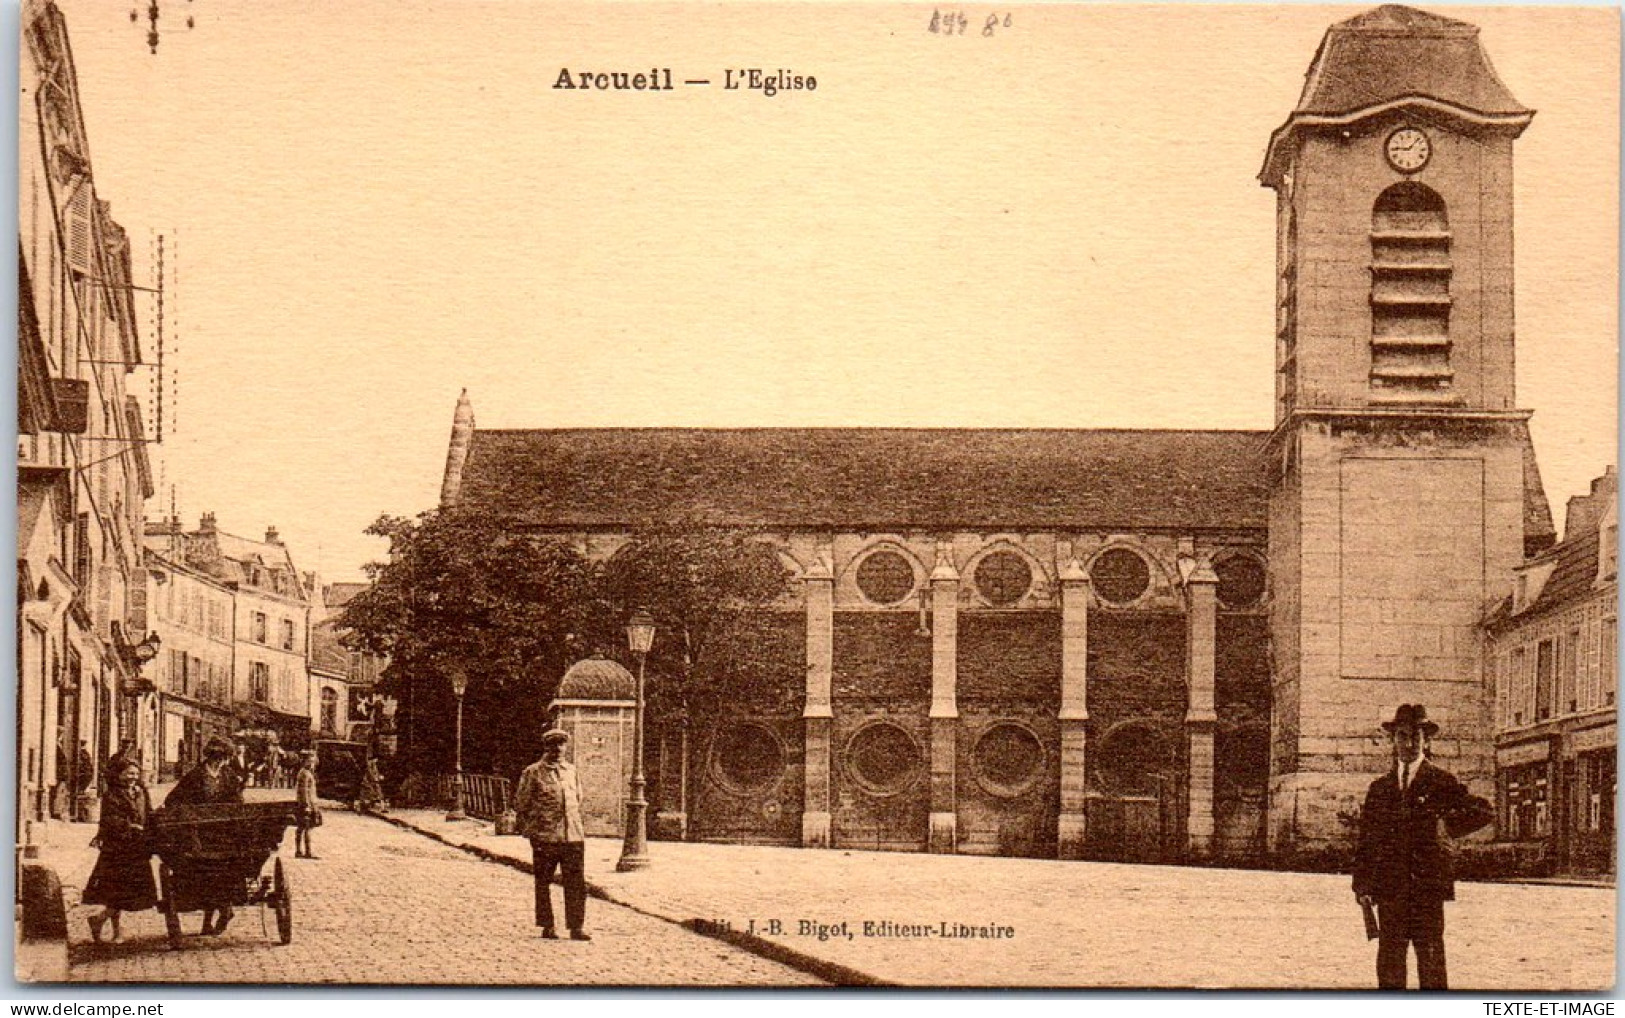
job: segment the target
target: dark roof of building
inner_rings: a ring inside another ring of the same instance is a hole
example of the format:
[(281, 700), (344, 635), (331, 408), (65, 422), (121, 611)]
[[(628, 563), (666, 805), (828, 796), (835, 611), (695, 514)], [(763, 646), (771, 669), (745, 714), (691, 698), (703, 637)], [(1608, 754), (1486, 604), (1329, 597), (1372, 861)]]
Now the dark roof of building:
[(1496, 603), (1486, 617), (1485, 624), (1491, 628), (1502, 629), (1521, 620), (1539, 615), (1576, 602), (1592, 592), (1596, 584), (1601, 535), (1596, 527), (1590, 527), (1556, 545), (1525, 565), (1553, 562), (1552, 571), (1536, 597), (1521, 611), (1513, 614), (1513, 597), (1504, 597)]
[(1154, 529), (1259, 528), (1266, 526), (1267, 470), (1261, 453), (1268, 433), (1249, 431), (870, 429), (619, 429), (475, 431), (463, 473), (460, 504), (481, 505), (533, 525), (557, 528), (605, 528), (676, 522), (778, 528), (988, 527), (1002, 530), (1088, 528)]
[(1406, 97), (1425, 96), (1482, 114), (1524, 114), (1532, 112), (1516, 100), (1495, 72), (1480, 42), (1478, 26), (1404, 6), (1387, 4), (1329, 27), (1311, 66), (1296, 112), (1339, 115)]
[(356, 582), (343, 581), (327, 584), (323, 589), (324, 600), (326, 607), (330, 610), (337, 610), (343, 606), (356, 595), (369, 588), (372, 584), (365, 582)]
[(1597, 527), (1588, 527), (1553, 549), (1551, 553), (1556, 559), (1554, 569), (1538, 596), (1526, 611), (1542, 611), (1549, 608), (1571, 603), (1592, 590), (1596, 582), (1600, 547), (1600, 535)]
[(1526, 542), (1533, 538), (1538, 545), (1549, 545), (1557, 538), (1548, 499), (1545, 493), (1537, 457), (1525, 423), (1522, 434), (1524, 533)]
[(311, 626), (309, 642), (309, 660), (312, 667), (347, 676), (350, 668), (350, 656), (348, 650), (341, 645), (335, 619), (326, 619)]
[(588, 658), (576, 663), (566, 670), (555, 695), (556, 700), (634, 701), (636, 695), (635, 680), (628, 670), (616, 662), (603, 658)]

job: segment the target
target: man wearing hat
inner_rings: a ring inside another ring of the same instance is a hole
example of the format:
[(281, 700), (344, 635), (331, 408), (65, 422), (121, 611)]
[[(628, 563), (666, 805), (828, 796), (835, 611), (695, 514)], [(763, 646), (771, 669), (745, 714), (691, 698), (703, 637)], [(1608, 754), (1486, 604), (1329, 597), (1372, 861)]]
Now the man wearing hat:
[[(201, 762), (182, 777), (166, 796), (164, 806), (216, 804), (238, 804), (243, 802), (244, 775), (233, 763), (233, 746), (221, 737), (211, 737), (204, 746)], [(234, 910), (230, 903), (220, 905), (217, 918), (214, 909), (203, 910), (202, 934), (216, 936), (223, 933), (233, 918)]]
[(565, 732), (555, 729), (543, 733), (541, 759), (527, 767), (521, 776), (516, 798), (516, 825), (519, 833), (529, 838), (533, 851), (533, 869), (535, 889), (535, 921), (545, 939), (557, 939), (550, 889), (554, 868), (562, 870), (567, 925), (572, 940), (585, 941), (592, 939), (585, 931), (584, 831), (582, 822), (580, 790), (575, 768), (562, 757), (569, 738)]
[(1362, 906), (1375, 906), (1379, 925), (1377, 963), (1378, 986), (1382, 989), (1404, 989), (1407, 981), (1407, 952), (1414, 943), (1421, 989), (1448, 989), (1444, 945), (1444, 902), (1455, 898), (1449, 838), (1462, 837), (1490, 823), (1494, 814), (1488, 801), (1471, 795), (1459, 780), (1426, 758), (1427, 743), (1438, 731), (1421, 704), (1403, 704), (1382, 728), (1389, 734), (1394, 762), (1392, 769), (1371, 783), (1362, 809), (1353, 873), (1353, 890)]

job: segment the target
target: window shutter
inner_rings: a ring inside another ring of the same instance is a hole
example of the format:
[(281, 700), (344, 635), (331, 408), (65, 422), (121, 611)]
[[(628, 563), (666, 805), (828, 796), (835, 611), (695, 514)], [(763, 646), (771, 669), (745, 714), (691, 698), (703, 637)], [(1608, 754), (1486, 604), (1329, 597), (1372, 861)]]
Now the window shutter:
[(91, 552), (89, 533), (89, 512), (82, 512), (77, 515), (74, 528), (74, 578), (83, 590), (90, 580)]
[(69, 198), (64, 214), (64, 238), (67, 249), (68, 266), (71, 271), (82, 276), (95, 277), (93, 209), (93, 193), (88, 183), (81, 183)]
[(147, 604), (148, 594), (144, 574), (139, 582), (131, 584), (128, 588), (128, 600), (129, 627), (133, 633), (145, 633), (148, 629)]

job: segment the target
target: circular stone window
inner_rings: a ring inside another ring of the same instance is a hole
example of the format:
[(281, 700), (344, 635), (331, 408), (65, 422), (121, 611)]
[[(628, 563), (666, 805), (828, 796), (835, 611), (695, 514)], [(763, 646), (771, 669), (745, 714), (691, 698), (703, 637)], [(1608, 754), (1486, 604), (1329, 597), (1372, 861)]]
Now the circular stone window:
[(779, 780), (785, 768), (783, 747), (776, 735), (763, 725), (747, 723), (729, 726), (718, 736), (713, 755), (713, 775), (723, 787), (738, 794), (758, 793), (767, 790)]
[(1256, 559), (1249, 555), (1241, 554), (1223, 558), (1213, 566), (1218, 579), (1217, 596), (1225, 607), (1233, 609), (1244, 609), (1257, 605), (1264, 595), (1266, 583), (1265, 567)]
[(1135, 602), (1147, 591), (1150, 582), (1149, 566), (1139, 554), (1125, 548), (1114, 548), (1104, 552), (1095, 559), (1089, 570), (1091, 582), (1098, 596), (1108, 604), (1125, 605)]
[(1130, 721), (1110, 729), (1094, 752), (1095, 766), (1106, 791), (1119, 794), (1154, 794), (1160, 789), (1162, 779), (1173, 770), (1172, 752), (1161, 731), (1151, 723)]
[(988, 603), (996, 607), (1008, 607), (1016, 604), (1027, 594), (1032, 585), (1032, 573), (1028, 564), (1021, 556), (1009, 551), (996, 551), (982, 557), (974, 572), (974, 580), (977, 590)]
[(1002, 796), (1015, 796), (1031, 787), (1041, 774), (1046, 754), (1037, 736), (1026, 727), (1010, 722), (999, 722), (987, 729), (977, 741), (972, 754), (975, 773), (980, 784), (989, 791)]
[(904, 600), (913, 592), (915, 585), (915, 575), (911, 563), (902, 555), (896, 552), (883, 550), (872, 553), (863, 559), (857, 570), (856, 578), (857, 586), (865, 598), (874, 603), (884, 605), (894, 605)]
[(868, 725), (853, 735), (847, 746), (845, 760), (848, 771), (860, 786), (874, 795), (891, 795), (906, 790), (917, 778), (922, 766), (921, 750), (913, 737), (895, 724), (881, 722)]

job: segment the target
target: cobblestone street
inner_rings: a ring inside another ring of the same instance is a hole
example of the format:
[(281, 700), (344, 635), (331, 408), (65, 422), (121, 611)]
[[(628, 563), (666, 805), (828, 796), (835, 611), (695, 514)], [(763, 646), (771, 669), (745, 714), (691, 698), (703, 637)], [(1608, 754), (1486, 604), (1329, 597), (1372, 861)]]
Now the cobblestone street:
[[(531, 878), (378, 820), (335, 809), (326, 812), (327, 823), (315, 833), (319, 860), (293, 859), (291, 831), (282, 852), (294, 891), (294, 940), (288, 947), (275, 943), (275, 917), (256, 908), (242, 908), (223, 937), (195, 937), (201, 921), (197, 913), (184, 916), (185, 948), (174, 952), (167, 945), (162, 917), (154, 910), (125, 917), (125, 943), (96, 945), (90, 942), (85, 918), (98, 910), (83, 906), (70, 909), (71, 979), (76, 982), (487, 984), (802, 985), (816, 982), (805, 974), (670, 924), (599, 900), (588, 900), (588, 927), (594, 942), (543, 941), (531, 921)], [(83, 868), (62, 873), (75, 901), (94, 853), (76, 853)], [(69, 830), (87, 841), (94, 829), (80, 825)]]
[[(84, 906), (70, 908), (72, 982), (794, 986), (818, 985), (809, 970), (838, 981), (901, 985), (1363, 989), (1373, 987), (1375, 945), (1364, 939), (1346, 876), (977, 857), (656, 842), (649, 871), (616, 873), (619, 841), (594, 837), (587, 845), (590, 944), (542, 940), (530, 921), (530, 877), (513, 867), (530, 859), (524, 839), (496, 836), (482, 820), (448, 821), (437, 811), (396, 810), (387, 821), (331, 808), (316, 835), (319, 861), (292, 859), (290, 832), (282, 853), (294, 887), (294, 941), (276, 945), (274, 917), (244, 908), (220, 939), (188, 935), (183, 951), (170, 951), (156, 911), (127, 916), (122, 945), (90, 944)], [(1614, 984), (1615, 891), (1606, 887), (1462, 883), (1446, 917), (1451, 984), (1456, 989), (1578, 991), (1603, 989)], [(89, 825), (58, 825), (51, 852), (73, 902), (94, 860)], [(1010, 928), (999, 939), (914, 935), (901, 928), (947, 923)], [(698, 922), (726, 928), (720, 940), (681, 928)], [(183, 918), (189, 935), (200, 926), (196, 913)], [(768, 960), (788, 957), (799, 969)]]
[[(672, 920), (721, 922), (742, 933), (753, 920), (763, 940), (884, 983), (907, 985), (1321, 989), (1374, 989), (1375, 944), (1366, 940), (1347, 876), (1085, 862), (660, 842), (651, 844), (652, 869), (617, 874), (618, 841), (599, 838), (587, 842), (588, 882), (612, 899)], [(1447, 957), (1453, 989), (1594, 991), (1614, 984), (1615, 890), (1610, 888), (1522, 884), (1461, 883), (1447, 911)], [(438, 813), (398, 810), (395, 818), (481, 852), (524, 859), (528, 854), (521, 838), (494, 836), (488, 824), (472, 821), (449, 823)], [(1008, 927), (1013, 935), (1000, 939), (906, 935), (905, 925), (936, 927), (941, 923)], [(863, 923), (896, 923), (892, 930), (876, 927), (865, 937)]]

